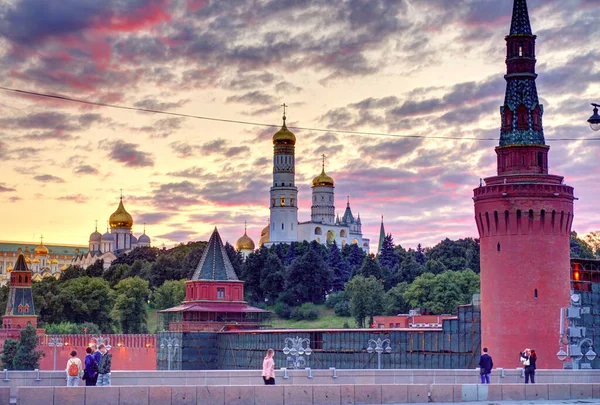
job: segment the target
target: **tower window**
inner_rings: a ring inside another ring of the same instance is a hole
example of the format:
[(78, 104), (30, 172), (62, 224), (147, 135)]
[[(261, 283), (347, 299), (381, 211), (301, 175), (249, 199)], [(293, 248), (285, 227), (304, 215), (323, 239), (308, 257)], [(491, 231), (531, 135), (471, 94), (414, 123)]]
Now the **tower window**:
[(520, 105), (517, 109), (517, 130), (527, 130), (528, 128), (528, 118), (527, 116), (528, 112), (527, 108), (523, 105)]
[(501, 246), (499, 242), (497, 245), (497, 251), (500, 252), (501, 250)]
[(518, 48), (518, 54), (519, 56), (523, 56), (523, 44), (524, 43), (520, 42)]
[(538, 289), (534, 289), (534, 299), (536, 299), (537, 301), (538, 297)]
[(294, 202), (294, 197), (290, 197), (290, 206), (293, 207), (294, 207), (294, 206), (295, 200)]
[(281, 207), (285, 207), (286, 203), (285, 202), (285, 196), (280, 196), (280, 205)]
[(538, 162), (538, 166), (541, 168), (543, 167), (543, 154), (542, 152), (538, 152), (537, 157)]
[(284, 223), (282, 223), (282, 230), (284, 230)]
[(217, 299), (224, 299), (225, 297), (225, 288), (217, 288)]

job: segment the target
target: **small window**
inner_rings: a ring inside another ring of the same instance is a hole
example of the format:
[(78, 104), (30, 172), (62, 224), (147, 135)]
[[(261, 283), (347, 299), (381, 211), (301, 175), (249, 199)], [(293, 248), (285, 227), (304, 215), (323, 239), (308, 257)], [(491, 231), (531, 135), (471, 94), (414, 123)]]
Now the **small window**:
[(280, 205), (281, 207), (285, 207), (286, 203), (285, 200), (285, 196), (280, 196)]
[(224, 299), (225, 297), (225, 288), (217, 288), (217, 299)]
[(275, 207), (275, 204), (276, 200), (274, 196), (272, 199), (272, 206)]
[(284, 223), (282, 223), (282, 230), (284, 230)]
[(537, 301), (538, 297), (538, 289), (534, 289), (534, 299), (536, 299)]
[(537, 156), (538, 160), (538, 165), (539, 167), (543, 167), (543, 154), (542, 152), (538, 152)]
[(294, 207), (294, 206), (295, 200), (294, 202), (294, 197), (290, 197), (290, 206), (293, 207)]
[(500, 252), (501, 250), (501, 246), (499, 242), (497, 245), (497, 251)]

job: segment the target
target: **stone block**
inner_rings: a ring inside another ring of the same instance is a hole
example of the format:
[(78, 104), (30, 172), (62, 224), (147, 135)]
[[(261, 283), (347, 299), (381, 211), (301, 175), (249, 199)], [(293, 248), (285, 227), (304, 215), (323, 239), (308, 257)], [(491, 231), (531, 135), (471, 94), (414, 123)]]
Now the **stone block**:
[[(455, 386), (450, 384), (434, 384), (430, 386), (431, 401), (436, 402), (455, 402), (454, 397)], [(460, 389), (460, 385), (457, 385), (458, 389)]]
[(225, 386), (197, 386), (197, 405), (224, 405), (225, 401)]
[(521, 401), (525, 400), (525, 384), (502, 384), (502, 401)]
[(428, 396), (428, 385), (412, 384), (414, 385), (408, 385), (408, 403), (427, 403), (429, 399)]
[(408, 385), (397, 385), (381, 385), (382, 395), (382, 404), (387, 404), (408, 403)]
[(149, 405), (149, 386), (120, 386), (120, 401), (119, 405)]
[(69, 405), (79, 405), (85, 402), (85, 387), (54, 387), (54, 404)]
[(502, 401), (502, 385), (486, 384), (484, 385), (477, 385), (477, 401)]
[(0, 387), (0, 405), (10, 405), (10, 388), (8, 387)]
[(526, 400), (548, 400), (548, 384), (525, 384), (525, 390)]
[(592, 384), (570, 384), (570, 392), (571, 400), (592, 399), (593, 397), (593, 388)]
[(341, 401), (341, 405), (354, 405), (355, 403), (355, 386), (353, 385), (347, 384), (349, 385), (340, 385)]
[(548, 400), (569, 400), (571, 397), (570, 388), (570, 384), (548, 384), (548, 394), (549, 392)]
[(53, 396), (54, 387), (17, 387), (17, 405), (29, 405), (33, 404), (38, 405), (54, 405)]
[[(596, 399), (600, 399), (600, 384), (592, 384), (593, 394), (593, 398)], [(0, 402), (1, 405), (3, 403), (1, 402)]]
[(355, 385), (355, 404), (381, 404), (381, 385)]
[(284, 405), (284, 386), (280, 385), (269, 386), (263, 385), (261, 386), (259, 385), (254, 388), (254, 396), (256, 405)]
[(246, 386), (237, 385), (233, 386), (225, 386), (224, 391), (225, 405), (254, 405), (255, 401), (254, 386)]
[(157, 405), (170, 404), (172, 397), (172, 392), (170, 386), (149, 386), (148, 389), (148, 405)]
[(464, 384), (460, 385), (454, 385), (454, 402), (473, 402), (478, 400), (478, 385), (474, 384)]
[(284, 386), (284, 401), (285, 405), (300, 405), (313, 404), (313, 391), (312, 386), (292, 385)]
[(341, 402), (341, 391), (339, 385), (314, 385), (313, 388), (313, 405), (339, 405)]
[(98, 405), (115, 404), (119, 404), (119, 400), (120, 390), (118, 386), (91, 386), (85, 388), (85, 405)]
[(171, 405), (197, 405), (197, 392), (195, 386), (173, 386), (171, 392), (172, 392), (171, 401)]

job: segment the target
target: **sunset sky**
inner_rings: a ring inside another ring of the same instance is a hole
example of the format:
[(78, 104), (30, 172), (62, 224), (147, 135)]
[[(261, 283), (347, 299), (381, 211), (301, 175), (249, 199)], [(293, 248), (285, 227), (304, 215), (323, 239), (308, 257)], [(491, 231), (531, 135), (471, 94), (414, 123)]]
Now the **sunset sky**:
[[(255, 123), (281, 125), (281, 103), (288, 104), (288, 126), (329, 129), (325, 132), (296, 129), (296, 182), (299, 188), (299, 221), (310, 220), (310, 182), (321, 170), (321, 154), (327, 154), (326, 171), (335, 179), (337, 211), (343, 212), (348, 194), (354, 214), (360, 213), (365, 234), (376, 248), (381, 215), (397, 243), (406, 247), (431, 246), (444, 238), (477, 237), (471, 195), (480, 178), (496, 175), (495, 157), (505, 85), (505, 36), (509, 31), (512, 0), (253, 0), (227, 1), (179, 0), (20, 0), (0, 2), (0, 86), (56, 94), (85, 100)], [(135, 219), (134, 234), (141, 234), (144, 222), (155, 246), (207, 239), (216, 225), (225, 240), (235, 243), (248, 220), (248, 233), (256, 242), (269, 217), (269, 190), (272, 180), (272, 135), (278, 129), (258, 125), (226, 123), (89, 106), (0, 91), (0, 240), (34, 241), (43, 233), (46, 242), (86, 244), (96, 219), (102, 233), (123, 189), (125, 206)], [(529, 10), (537, 43), (538, 91), (543, 104), (545, 136), (550, 147), (550, 172), (563, 175), (576, 194), (574, 230), (583, 233), (599, 229), (598, 196), (600, 181), (600, 144), (586, 122), (592, 112), (591, 102), (600, 102), (600, 9), (598, 0), (529, 0)], [(338, 130), (470, 139), (450, 140), (348, 135)], [(582, 138), (588, 141), (561, 141), (556, 138)]]

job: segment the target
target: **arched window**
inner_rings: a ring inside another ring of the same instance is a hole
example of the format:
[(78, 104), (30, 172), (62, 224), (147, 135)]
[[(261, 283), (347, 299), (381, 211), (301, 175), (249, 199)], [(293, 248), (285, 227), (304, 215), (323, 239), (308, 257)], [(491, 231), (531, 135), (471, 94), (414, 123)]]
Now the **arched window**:
[(294, 207), (295, 201), (294, 202), (294, 197), (290, 197), (290, 206), (293, 207)]
[(500, 252), (501, 250), (501, 246), (499, 242), (497, 245), (497, 251)]
[(503, 129), (506, 133), (512, 131), (513, 127), (513, 112), (507, 107), (505, 107), (503, 113)]
[(532, 113), (532, 120), (533, 130), (537, 131), (541, 131), (542, 129), (541, 116), (541, 111), (539, 105), (534, 108), (534, 109)]
[(281, 207), (285, 207), (286, 203), (285, 200), (285, 196), (280, 196), (280, 205)]
[(534, 299), (536, 299), (537, 301), (538, 297), (538, 289), (534, 289)]
[(340, 237), (346, 237), (347, 235), (347, 231), (344, 229), (343, 228), (340, 232)]
[(315, 235), (322, 235), (322, 231), (321, 227), (316, 227), (315, 230)]

